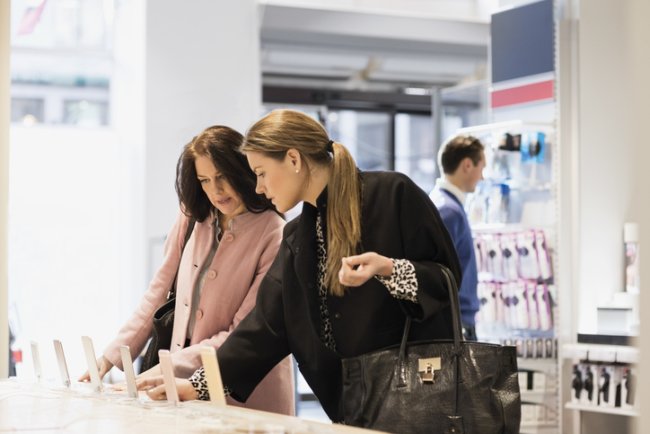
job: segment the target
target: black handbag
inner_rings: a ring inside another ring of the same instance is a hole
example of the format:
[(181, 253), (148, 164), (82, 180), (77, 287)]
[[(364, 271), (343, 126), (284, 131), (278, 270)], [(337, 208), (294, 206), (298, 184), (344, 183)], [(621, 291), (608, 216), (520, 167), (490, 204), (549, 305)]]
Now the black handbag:
[(342, 410), (345, 424), (398, 433), (451, 433), (456, 434), (473, 433), (519, 433), (521, 406), (517, 369), (516, 348), (487, 343), (463, 341), (457, 287), (451, 271), (442, 266), (450, 297), (453, 322), (453, 339), (422, 342), (407, 342), (412, 318), (407, 317), (401, 345), (343, 359)]
[[(173, 330), (176, 294), (176, 285), (178, 274), (178, 268), (166, 300), (155, 312), (152, 319), (153, 323), (152, 333), (150, 341), (145, 353), (142, 357), (140, 372), (146, 371), (159, 363), (158, 351), (161, 349), (170, 349)], [(192, 233), (196, 220), (190, 219), (181, 250), (181, 258), (185, 247)]]

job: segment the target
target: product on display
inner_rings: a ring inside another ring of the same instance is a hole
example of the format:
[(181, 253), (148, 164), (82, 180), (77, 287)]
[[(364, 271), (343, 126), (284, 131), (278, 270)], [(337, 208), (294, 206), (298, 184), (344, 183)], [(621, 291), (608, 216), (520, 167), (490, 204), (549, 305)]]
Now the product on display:
[(639, 277), (640, 273), (639, 264), (638, 224), (634, 223), (625, 223), (624, 228), (625, 261), (625, 287), (626, 291), (635, 294), (639, 293)]
[(622, 394), (621, 401), (622, 407), (630, 408), (635, 406), (635, 394), (636, 380), (635, 375), (631, 366), (626, 366), (628, 367), (623, 368), (622, 389)]
[(529, 315), (529, 324), (530, 328), (535, 330), (540, 329), (540, 324), (539, 315), (538, 304), (537, 300), (536, 283), (532, 282), (525, 282), (526, 288), (527, 303), (529, 307), (528, 313)]
[(515, 235), (510, 233), (511, 234), (502, 234), (500, 237), (500, 241), (503, 260), (503, 277), (507, 280), (516, 280), (519, 276), (517, 268), (517, 259), (518, 257), (516, 247), (516, 240)]
[(526, 329), (530, 328), (530, 324), (529, 320), (530, 316), (528, 313), (529, 309), (526, 293), (526, 282), (518, 281), (511, 284), (514, 286), (513, 304), (516, 314), (515, 316), (516, 320), (515, 327), (521, 329)]
[(553, 326), (552, 313), (552, 303), (548, 289), (548, 287), (544, 284), (538, 284), (536, 290), (536, 297), (538, 306), (539, 324), (539, 329), (544, 331), (551, 330)]
[(595, 405), (597, 401), (596, 399), (597, 395), (597, 387), (596, 383), (597, 373), (594, 365), (587, 363), (581, 364), (583, 375), (582, 373), (583, 381), (583, 391), (581, 395), (581, 404), (590, 405)]
[(598, 367), (598, 405), (604, 407), (609, 407), (613, 406), (614, 401), (610, 397), (610, 391), (616, 389), (612, 387), (613, 379), (613, 374), (612, 376), (613, 366), (607, 366), (603, 365)]
[(606, 408), (634, 408), (634, 397), (632, 373), (632, 366), (627, 364), (619, 363), (593, 362), (583, 360), (574, 362), (572, 369), (571, 388), (571, 403)]
[(545, 139), (545, 134), (541, 132), (533, 132), (531, 133), (527, 133), (522, 135), (520, 150), (521, 152), (521, 159), (523, 163), (535, 164), (544, 163)]
[(540, 275), (537, 255), (535, 245), (535, 233), (532, 231), (527, 231), (525, 232), (521, 232), (517, 234), (517, 250), (519, 254), (520, 271), (519, 274), (521, 278), (528, 279), (537, 279)]
[(571, 397), (571, 402), (576, 403), (581, 403), (584, 385), (584, 377), (583, 375), (584, 371), (579, 363), (574, 363), (572, 370), (572, 377), (571, 386), (572, 390)]
[(547, 247), (544, 232), (541, 230), (535, 230), (535, 243), (538, 260), (540, 278), (544, 279), (544, 280), (552, 278), (552, 269), (550, 257)]

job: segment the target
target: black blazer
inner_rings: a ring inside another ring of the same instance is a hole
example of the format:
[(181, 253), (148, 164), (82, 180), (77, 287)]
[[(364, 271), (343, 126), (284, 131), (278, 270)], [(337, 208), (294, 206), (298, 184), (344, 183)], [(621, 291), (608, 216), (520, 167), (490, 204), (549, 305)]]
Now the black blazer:
[(331, 419), (340, 422), (341, 357), (354, 356), (395, 344), (400, 342), (407, 313), (415, 318), (410, 334), (410, 340), (452, 338), (451, 314), (448, 295), (438, 263), (448, 266), (460, 283), (460, 268), (452, 241), (435, 207), (427, 195), (406, 176), (395, 172), (360, 172), (362, 187), (362, 251), (373, 251), (391, 258), (406, 258), (414, 264), (418, 283), (418, 304), (393, 298), (384, 285), (374, 278), (359, 287), (349, 288), (343, 297), (328, 296), (328, 306), (338, 353), (328, 349), (320, 339), (321, 325), (317, 284), (316, 217), (319, 209), (324, 220), (326, 213), (326, 189), (317, 200), (317, 207), (304, 203), (302, 215), (286, 225), (282, 244), (275, 260), (260, 286), (256, 306), (231, 334), (217, 352), (224, 385), (230, 388), (235, 399), (244, 401), (270, 369), (290, 353), (294, 355), (300, 370)]

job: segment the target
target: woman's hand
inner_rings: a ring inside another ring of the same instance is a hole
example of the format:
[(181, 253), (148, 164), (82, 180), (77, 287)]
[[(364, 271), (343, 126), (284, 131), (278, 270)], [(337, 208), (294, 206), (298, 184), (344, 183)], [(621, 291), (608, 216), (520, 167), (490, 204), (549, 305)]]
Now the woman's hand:
[(393, 263), (391, 259), (373, 252), (367, 252), (359, 255), (342, 258), (342, 265), (339, 274), (339, 280), (342, 285), (350, 287), (357, 287), (363, 284), (376, 275), (388, 276), (392, 273), (393, 267)]
[(137, 379), (144, 378), (160, 376), (162, 375), (162, 370), (161, 372), (160, 364), (156, 364), (148, 370), (141, 373), (137, 376)]
[[(137, 389), (146, 391), (149, 397), (153, 400), (166, 400), (166, 395), (163, 378), (162, 376), (153, 376), (149, 377), (139, 378), (136, 382)], [(198, 394), (188, 379), (175, 378), (176, 386), (179, 398), (181, 401), (194, 400), (198, 399)]]
[[(101, 356), (97, 359), (97, 363), (99, 374), (101, 380), (106, 374), (114, 365), (107, 359), (103, 356)], [(79, 377), (78, 381), (83, 382), (90, 382), (90, 376), (87, 370), (81, 377)]]

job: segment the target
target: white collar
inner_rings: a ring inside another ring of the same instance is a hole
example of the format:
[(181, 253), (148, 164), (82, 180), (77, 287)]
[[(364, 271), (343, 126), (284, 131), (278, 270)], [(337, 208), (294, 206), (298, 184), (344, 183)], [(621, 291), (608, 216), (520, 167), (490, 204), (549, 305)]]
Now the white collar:
[(458, 199), (460, 203), (464, 206), (466, 197), (466, 193), (464, 192), (458, 187), (449, 181), (446, 177), (441, 177), (436, 180), (436, 187), (439, 189), (444, 189), (448, 191), (454, 195)]

